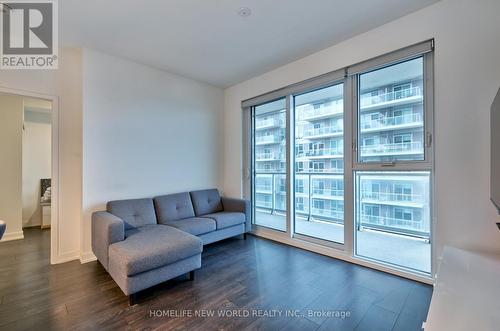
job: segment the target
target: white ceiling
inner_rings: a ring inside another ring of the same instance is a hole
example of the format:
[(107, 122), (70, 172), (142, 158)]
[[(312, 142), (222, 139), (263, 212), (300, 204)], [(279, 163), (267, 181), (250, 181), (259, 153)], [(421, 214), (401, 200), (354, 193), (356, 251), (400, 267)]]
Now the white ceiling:
[[(60, 19), (60, 37), (63, 45), (88, 47), (225, 88), (369, 30), (438, 1), (433, 0), (214, 0), (65, 0), (59, 1)], [(251, 16), (244, 18), (236, 14), (240, 7), (249, 7), (252, 11)]]

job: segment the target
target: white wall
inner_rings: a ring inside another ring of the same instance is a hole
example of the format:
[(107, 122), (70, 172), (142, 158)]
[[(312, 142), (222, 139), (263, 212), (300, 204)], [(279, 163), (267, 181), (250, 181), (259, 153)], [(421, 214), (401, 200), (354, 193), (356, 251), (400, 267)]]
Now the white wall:
[(61, 49), (59, 53), (59, 70), (2, 70), (0, 77), (0, 88), (12, 89), (59, 97), (59, 144), (60, 202), (60, 224), (57, 232), (53, 231), (54, 241), (59, 243), (51, 253), (51, 261), (55, 263), (79, 258), (80, 254), (79, 246), (80, 240), (81, 211), (82, 139), (82, 78), (81, 49)]
[(21, 191), (22, 175), (22, 132), (23, 110), (23, 103), (22, 98), (14, 96), (0, 94), (0, 195), (0, 219), (5, 222), (7, 227), (2, 241), (21, 239), (23, 238), (22, 223), (22, 195)]
[(91, 259), (90, 234), (90, 219), (92, 211), (105, 209), (105, 202), (116, 199), (150, 197), (157, 195), (219, 186), (223, 161), (222, 154), (223, 146), (222, 135), (223, 91), (217, 88), (165, 72), (90, 50), (84, 50), (83, 61), (84, 72), (83, 83), (84, 94), (83, 139), (83, 205), (82, 260)]
[(500, 234), (495, 225), (500, 219), (489, 200), (489, 109), (500, 83), (500, 0), (444, 0), (438, 3), (314, 54), (229, 88), (225, 90), (224, 189), (229, 195), (240, 196), (242, 191), (242, 136), (241, 101), (261, 94), (401, 48), (431, 38), (435, 38), (435, 181), (435, 211), (437, 226), (435, 241), (438, 257), (444, 245), (453, 245), (464, 248), (500, 252)]
[(51, 114), (47, 113), (25, 110), (24, 113), (24, 121), (22, 157), (22, 213), (23, 227), (40, 225), (42, 216), (40, 204), (41, 192), (41, 186), (40, 179), (45, 178), (51, 178), (51, 136), (52, 132), (51, 127)]

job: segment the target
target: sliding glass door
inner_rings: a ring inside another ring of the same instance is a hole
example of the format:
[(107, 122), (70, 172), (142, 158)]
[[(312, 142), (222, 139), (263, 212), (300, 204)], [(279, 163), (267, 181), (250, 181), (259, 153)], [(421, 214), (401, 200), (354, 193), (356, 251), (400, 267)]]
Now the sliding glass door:
[(253, 171), (253, 196), (254, 224), (282, 231), (286, 231), (287, 192), (286, 178), (287, 180), (286, 169), (286, 99), (283, 98), (276, 101), (270, 102), (253, 107), (252, 113), (253, 149), (252, 147)]
[(344, 109), (343, 94), (344, 84), (340, 83), (332, 86), (294, 96), (295, 156), (295, 205), (294, 230), (295, 234), (328, 241), (340, 243), (344, 243), (344, 150), (343, 127)]

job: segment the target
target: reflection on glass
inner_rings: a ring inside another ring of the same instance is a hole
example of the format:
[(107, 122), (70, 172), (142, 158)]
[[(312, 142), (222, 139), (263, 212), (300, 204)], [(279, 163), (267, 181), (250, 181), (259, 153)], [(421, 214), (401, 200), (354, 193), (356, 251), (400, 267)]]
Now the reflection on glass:
[(430, 213), (429, 172), (357, 172), (356, 177), (356, 251), (357, 255), (430, 274), (431, 256), (430, 233)]
[(424, 129), (423, 106), (424, 95), (423, 90), (423, 57), (415, 59), (359, 75), (359, 160), (363, 162), (388, 162), (400, 160), (424, 160)]
[(344, 208), (343, 147), (343, 83), (300, 95), (294, 96), (295, 114), (295, 233), (321, 239), (340, 243), (344, 243)]
[(254, 223), (258, 225), (264, 226), (282, 231), (286, 230), (286, 156), (286, 113), (285, 98), (280, 100), (268, 103), (255, 107), (253, 111), (254, 135), (254, 144), (253, 148), (254, 170), (253, 189), (254, 197), (253, 201), (254, 205)]

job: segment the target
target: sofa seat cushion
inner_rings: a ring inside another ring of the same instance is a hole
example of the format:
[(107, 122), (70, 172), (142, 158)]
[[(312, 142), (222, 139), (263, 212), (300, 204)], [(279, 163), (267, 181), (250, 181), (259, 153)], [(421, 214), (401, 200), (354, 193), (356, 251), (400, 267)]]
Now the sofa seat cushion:
[(125, 240), (113, 244), (109, 246), (109, 264), (113, 269), (117, 270), (127, 276), (131, 276), (176, 262), (193, 256), (201, 253), (203, 248), (202, 241), (197, 237), (185, 232), (169, 226), (163, 225), (150, 225), (127, 231)]
[(205, 218), (210, 218), (215, 220), (216, 221), (217, 229), (221, 229), (245, 223), (245, 214), (240, 212), (233, 212), (224, 211), (220, 212), (210, 214), (204, 215), (202, 216)]
[(193, 235), (199, 235), (215, 231), (216, 229), (216, 220), (209, 218), (197, 218), (193, 217), (195, 218), (181, 219), (183, 220), (171, 221), (164, 224), (174, 227), (180, 230), (184, 231)]

